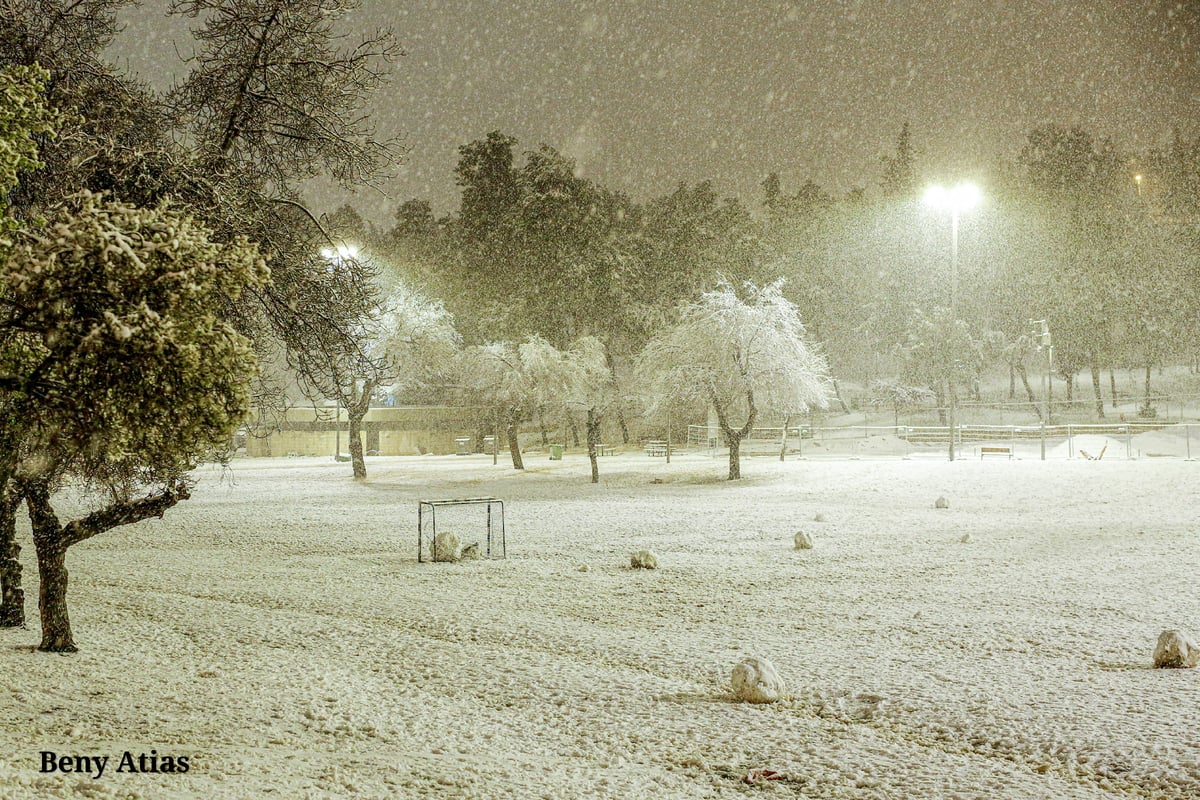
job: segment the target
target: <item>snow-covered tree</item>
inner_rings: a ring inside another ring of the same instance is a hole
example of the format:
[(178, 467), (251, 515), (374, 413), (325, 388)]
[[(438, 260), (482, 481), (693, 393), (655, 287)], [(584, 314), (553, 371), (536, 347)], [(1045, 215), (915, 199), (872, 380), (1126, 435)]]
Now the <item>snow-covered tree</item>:
[(518, 348), (521, 364), (534, 402), (540, 405), (554, 404), (562, 407), (567, 414), (582, 409), (586, 415), (586, 442), (591, 468), (591, 482), (596, 483), (599, 479), (597, 453), (603, 416), (617, 399), (614, 380), (607, 362), (604, 344), (594, 337), (583, 337), (577, 340), (566, 350), (559, 350), (538, 337), (533, 337)]
[(929, 314), (913, 308), (909, 321), (904, 345), (899, 349), (902, 360), (902, 379), (909, 384), (929, 387), (935, 394), (943, 424), (946, 422), (946, 408), (951, 392), (957, 393), (957, 387), (978, 374), (979, 350), (965, 322), (960, 319), (951, 319), (949, 309), (942, 307)]
[(605, 415), (611, 410), (618, 407), (621, 399), (607, 358), (604, 344), (594, 337), (583, 337), (572, 344), (566, 356), (574, 366), (575, 379), (567, 394), (572, 405), (584, 408), (586, 415), (586, 442), (591, 471), (591, 483), (597, 483), (599, 479), (597, 449), (600, 439), (601, 426)]
[(18, 173), (40, 167), (35, 136), (52, 133), (56, 115), (47, 105), (42, 96), (43, 86), (48, 76), (45, 71), (35, 67), (7, 66), (0, 69), (0, 226), (7, 208), (7, 195), (17, 185)]
[(805, 413), (813, 406), (826, 407), (828, 379), (826, 361), (807, 338), (796, 306), (781, 295), (781, 280), (760, 288), (747, 282), (741, 295), (727, 282), (682, 309), (678, 322), (652, 338), (638, 358), (637, 372), (648, 399), (648, 414), (673, 401), (700, 401), (712, 408), (729, 445), (729, 480), (740, 478), (740, 442), (750, 433), (760, 413)]
[[(224, 245), (212, 243), (208, 229), (168, 207), (141, 209), (84, 193), (55, 211), (44, 225), (18, 228), (12, 246), (0, 250), (0, 386), (5, 392), (0, 434), (18, 455), (11, 474), (28, 506), (38, 560), (43, 650), (75, 650), (66, 604), (68, 547), (112, 528), (159, 515), (190, 495), (189, 469), (225, 444), (245, 416), (256, 362), (249, 343), (219, 316), (243, 289), (263, 286), (268, 272), (254, 247), (243, 240)], [(67, 481), (75, 483), (94, 510), (63, 525), (55, 513), (51, 495)]]
[(503, 430), (510, 452), (514, 469), (524, 469), (519, 443), (517, 425), (527, 418), (537, 401), (530, 377), (524, 367), (519, 346), (511, 342), (495, 342), (464, 349), (458, 363), (459, 382), (468, 401), (489, 409), (494, 431)]
[(402, 283), (396, 285), (371, 313), (359, 323), (349, 341), (353, 343), (352, 349), (332, 348), (326, 351), (311, 351), (297, 355), (304, 382), (320, 396), (334, 400), (347, 411), (349, 448), (354, 478), (365, 479), (366, 473), (362, 436), (363, 419), (381, 389), (399, 390), (419, 385), (454, 358), (459, 342), (451, 316), (440, 301), (429, 298)]
[[(0, 252), (9, 246), (6, 236), (10, 234), (16, 222), (7, 215), (9, 192), (17, 186), (20, 173), (39, 167), (35, 137), (54, 132), (55, 115), (47, 106), (40, 91), (47, 76), (43, 70), (31, 67), (10, 66), (0, 69)], [(15, 515), (21, 499), (11, 478), (18, 451), (19, 437), (9, 437), (6, 431), (0, 430), (0, 506), (0, 628), (24, 625), (24, 596), (21, 577), (20, 547), (16, 539)], [(7, 415), (12, 397), (6, 394), (0, 402), (0, 415)]]
[(489, 409), (496, 429), (503, 428), (515, 469), (524, 469), (518, 438), (519, 423), (532, 418), (539, 408), (585, 402), (589, 370), (596, 368), (595, 349), (584, 344), (588, 357), (579, 350), (567, 351), (559, 350), (540, 336), (532, 335), (521, 343), (495, 342), (465, 349), (459, 363), (460, 384), (466, 391), (468, 401)]

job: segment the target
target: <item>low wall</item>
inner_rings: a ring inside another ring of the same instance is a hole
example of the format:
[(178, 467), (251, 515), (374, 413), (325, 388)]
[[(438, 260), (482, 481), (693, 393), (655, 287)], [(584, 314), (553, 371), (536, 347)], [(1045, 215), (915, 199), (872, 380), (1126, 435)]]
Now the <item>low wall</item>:
[[(371, 407), (363, 421), (363, 441), (365, 451), (380, 455), (452, 454), (456, 452), (455, 437), (471, 435), (474, 446), (480, 412), (472, 407)], [(282, 414), (259, 419), (247, 427), (246, 456), (256, 457), (296, 455), (306, 456), (333, 455), (337, 448), (343, 453), (349, 452), (347, 415), (345, 409), (302, 407), (295, 407)]]

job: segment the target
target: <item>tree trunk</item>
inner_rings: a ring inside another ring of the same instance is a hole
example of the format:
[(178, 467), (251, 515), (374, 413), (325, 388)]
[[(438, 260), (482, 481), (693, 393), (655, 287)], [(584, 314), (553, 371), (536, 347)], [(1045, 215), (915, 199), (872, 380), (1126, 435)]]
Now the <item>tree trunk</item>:
[(1066, 385), (1066, 401), (1068, 409), (1069, 409), (1073, 402), (1074, 386), (1074, 373), (1069, 372), (1064, 374)]
[(366, 472), (362, 439), (362, 423), (370, 405), (370, 398), (374, 391), (375, 385), (372, 381), (364, 380), (361, 386), (352, 385), (348, 396), (343, 398), (348, 420), (348, 448), (350, 453), (354, 480), (362, 480), (366, 478)]
[[(604, 350), (606, 362), (611, 376), (611, 383), (614, 396), (619, 397), (620, 393), (616, 364), (609, 346), (606, 342)], [(621, 432), (623, 445), (628, 445), (630, 441), (630, 436), (627, 422), (625, 418), (624, 411), (618, 402), (616, 409), (618, 422)]]
[(21, 549), (16, 540), (16, 524), (15, 515), (21, 501), (20, 493), (9, 482), (0, 493), (0, 627), (19, 627), (25, 625), (24, 600), (24, 592), (22, 586), (22, 568), (19, 558)]
[(568, 410), (566, 414), (570, 431), (572, 436), (573, 446), (579, 448), (580, 442), (579, 429), (574, 415)]
[(784, 417), (779, 458), (781, 462), (785, 461), (787, 445), (788, 428), (790, 421), (790, 416), (785, 414)]
[(354, 479), (363, 480), (367, 476), (361, 432), (363, 419), (366, 411), (353, 407), (347, 407), (348, 423), (348, 447), (351, 458)]
[(718, 419), (718, 423), (726, 437), (729, 449), (729, 471), (728, 480), (735, 480), (740, 479), (740, 444), (743, 438), (751, 432), (757, 416), (757, 412), (752, 391), (746, 391), (748, 413), (747, 420), (741, 428), (736, 430), (731, 427), (724, 409), (717, 400), (715, 394), (710, 394), (710, 399)]
[(39, 606), (42, 629), (42, 641), (38, 649), (53, 652), (75, 652), (66, 599), (68, 580), (65, 557), (68, 548), (72, 545), (115, 527), (136, 522), (151, 517), (161, 517), (166, 510), (190, 496), (187, 484), (170, 482), (158, 493), (135, 501), (117, 502), (62, 526), (52, 508), (48, 483), (42, 480), (31, 480), (20, 483), (30, 520), (39, 568)]
[(729, 469), (728, 480), (737, 480), (741, 478), (740, 469), (740, 449), (741, 435), (733, 431), (726, 431), (729, 448)]
[(1112, 406), (1115, 411), (1118, 406), (1117, 388), (1115, 378), (1115, 369), (1110, 367), (1110, 388), (1112, 399)]
[(1151, 403), (1151, 364), (1147, 363), (1145, 367), (1145, 374), (1144, 389), (1145, 399), (1144, 403), (1146, 408), (1149, 408)]
[(1009, 367), (1009, 385), (1008, 400), (1015, 400), (1016, 392), (1016, 370), (1014, 365), (1010, 364)]
[(1090, 360), (1090, 367), (1095, 398), (1097, 415), (1099, 419), (1105, 419), (1104, 407), (1101, 388), (1101, 378), (1099, 364), (1094, 354), (1092, 354)]
[(43, 542), (35, 539), (39, 573), (39, 606), (42, 629), (42, 639), (38, 649), (49, 652), (76, 652), (78, 648), (74, 645), (66, 600), (68, 581), (68, 573), (65, 563), (66, 548), (57, 542)]
[(546, 449), (549, 445), (549, 439), (545, 419), (543, 407), (539, 407), (537, 411), (539, 429), (542, 447)]
[(1034, 412), (1040, 422), (1043, 416), (1042, 411), (1037, 402), (1036, 397), (1029, 382), (1026, 368), (1023, 363), (1018, 363), (1016, 367), (1027, 395), (1028, 400), (1034, 411)]
[(586, 431), (587, 448), (591, 469), (591, 483), (598, 483), (598, 470), (597, 447), (599, 440), (600, 418), (593, 407), (587, 410)]
[(850, 410), (840, 394), (840, 390), (838, 382), (836, 379), (831, 379), (832, 386), (834, 390), (835, 396), (843, 412), (847, 414), (850, 413)]
[(937, 405), (938, 416), (940, 425), (948, 425), (947, 410), (947, 399), (942, 385), (939, 380), (935, 392), (935, 401)]
[(505, 427), (505, 431), (512, 460), (514, 469), (523, 470), (524, 467), (519, 445), (517, 427), (515, 422), (508, 422)]
[(63, 540), (61, 526), (49, 503), (49, 490), (45, 483), (37, 481), (26, 484), (25, 493), (38, 562), (39, 578), (39, 607), (43, 637), (38, 649), (50, 652), (77, 652), (73, 639), (66, 600), (68, 576), (65, 560), (67, 547)]

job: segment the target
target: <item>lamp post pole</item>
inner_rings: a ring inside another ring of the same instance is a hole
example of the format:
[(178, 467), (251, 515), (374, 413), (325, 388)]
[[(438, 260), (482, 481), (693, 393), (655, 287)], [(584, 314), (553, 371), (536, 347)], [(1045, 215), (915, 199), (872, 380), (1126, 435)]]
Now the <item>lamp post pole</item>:
[(977, 205), (981, 198), (979, 190), (974, 184), (962, 183), (950, 189), (932, 185), (926, 192), (924, 199), (927, 204), (936, 208), (949, 211), (951, 218), (950, 320), (951, 329), (949, 343), (951, 350), (947, 375), (949, 438), (948, 456), (950, 461), (955, 460), (955, 435), (957, 424), (955, 382), (956, 363), (954, 350), (957, 340), (958, 231), (960, 213)]
[[(954, 336), (957, 326), (957, 293), (958, 271), (958, 232), (959, 210), (957, 205), (952, 205), (951, 210), (951, 284), (950, 288), (951, 344), (952, 348), (956, 340)], [(954, 377), (956, 366), (952, 351), (947, 387), (949, 396), (949, 441), (948, 460), (952, 462), (955, 458), (956, 402), (956, 397)]]

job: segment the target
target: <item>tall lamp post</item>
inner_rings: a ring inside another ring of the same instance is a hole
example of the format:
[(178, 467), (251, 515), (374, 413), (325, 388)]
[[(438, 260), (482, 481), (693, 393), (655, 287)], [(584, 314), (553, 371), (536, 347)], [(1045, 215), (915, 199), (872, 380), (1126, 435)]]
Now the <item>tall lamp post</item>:
[[(353, 245), (340, 244), (335, 248), (322, 248), (321, 255), (328, 263), (328, 272), (336, 274), (338, 270), (345, 261), (352, 261), (358, 258), (358, 248)], [(335, 396), (335, 445), (334, 458), (336, 462), (340, 456), (340, 396)]]
[[(961, 183), (949, 189), (938, 185), (929, 187), (924, 196), (924, 203), (939, 210), (950, 212), (951, 220), (950, 318), (952, 326), (956, 326), (957, 318), (958, 240), (959, 217), (960, 213), (975, 207), (981, 200), (981, 191), (972, 183)], [(949, 412), (949, 460), (953, 461), (955, 457), (956, 401), (953, 375), (955, 366), (952, 361), (948, 374)], [(951, 337), (951, 347), (956, 339)]]

